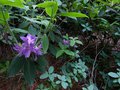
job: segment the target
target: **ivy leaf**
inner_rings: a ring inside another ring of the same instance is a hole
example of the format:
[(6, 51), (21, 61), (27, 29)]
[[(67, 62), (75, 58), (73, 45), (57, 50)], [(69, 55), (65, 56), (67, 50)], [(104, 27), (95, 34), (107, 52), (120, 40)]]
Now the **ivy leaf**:
[(56, 81), (56, 84), (60, 84), (61, 81), (57, 80), (59, 81)]
[(118, 82), (120, 85), (120, 79), (119, 77)]
[(61, 80), (64, 81), (66, 81), (66, 77), (63, 75), (62, 77), (61, 75)]
[(53, 73), (54, 69), (54, 67), (52, 66), (50, 66), (49, 70), (48, 70), (50, 74)]
[(52, 75), (50, 75), (49, 78), (53, 83), (54, 80), (54, 76)]
[(68, 85), (68, 83), (63, 81), (61, 84), (64, 89), (67, 89)]
[(40, 76), (40, 79), (44, 79), (48, 78), (49, 75), (48, 72), (46, 72)]
[(117, 74), (113, 72), (109, 72), (108, 75), (114, 78), (118, 78), (119, 77), (118, 74)]

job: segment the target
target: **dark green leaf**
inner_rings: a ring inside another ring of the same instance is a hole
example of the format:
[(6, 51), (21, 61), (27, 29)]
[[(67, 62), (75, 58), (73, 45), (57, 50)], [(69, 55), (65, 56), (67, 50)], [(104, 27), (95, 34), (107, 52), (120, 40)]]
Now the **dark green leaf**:
[(45, 72), (46, 70), (46, 68), (48, 64), (47, 59), (46, 61), (45, 57), (41, 56), (37, 59), (36, 63), (37, 61), (37, 67), (40, 72)]
[(16, 74), (22, 69), (25, 62), (25, 58), (17, 56), (12, 60), (12, 61), (8, 71), (9, 76), (12, 76)]
[(33, 84), (35, 76), (35, 67), (34, 62), (29, 59), (25, 60), (27, 62), (24, 63), (24, 67), (23, 71), (25, 80), (30, 84)]
[(44, 34), (44, 36), (42, 38), (42, 45), (44, 53), (46, 53), (49, 47), (49, 40), (46, 34)]
[(60, 57), (64, 52), (63, 50), (59, 50), (58, 52), (57, 50), (56, 58)]

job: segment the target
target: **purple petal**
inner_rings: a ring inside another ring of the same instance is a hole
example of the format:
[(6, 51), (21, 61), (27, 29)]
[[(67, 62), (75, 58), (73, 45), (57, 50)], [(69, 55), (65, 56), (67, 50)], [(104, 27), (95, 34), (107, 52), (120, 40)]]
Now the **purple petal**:
[(26, 37), (22, 36), (20, 37), (22, 41), (23, 39), (24, 43), (26, 43), (31, 44), (32, 42), (32, 44), (35, 43), (36, 39), (36, 37), (30, 34), (29, 33)]
[(15, 50), (19, 53), (21, 51), (21, 47), (20, 46), (16, 44), (13, 48)]
[(23, 40), (25, 43), (27, 40), (27, 38), (22, 36), (20, 37), (22, 41)]
[(35, 47), (33, 51), (36, 55), (42, 55), (41, 47)]
[(22, 51), (23, 55), (27, 58), (30, 57), (31, 51), (32, 50), (30, 50), (25, 49), (24, 51), (23, 49), (23, 53)]
[(63, 44), (65, 45), (69, 45), (70, 43), (70, 41), (68, 40), (63, 39)]
[(34, 43), (36, 39), (36, 37), (31, 35), (32, 34), (28, 34), (26, 38), (27, 38), (29, 44), (32, 43)]

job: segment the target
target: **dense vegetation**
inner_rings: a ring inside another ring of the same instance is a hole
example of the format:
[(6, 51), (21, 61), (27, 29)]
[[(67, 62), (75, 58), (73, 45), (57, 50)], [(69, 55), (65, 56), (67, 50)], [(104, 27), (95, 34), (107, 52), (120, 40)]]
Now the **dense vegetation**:
[(120, 0), (0, 0), (0, 90), (120, 90)]

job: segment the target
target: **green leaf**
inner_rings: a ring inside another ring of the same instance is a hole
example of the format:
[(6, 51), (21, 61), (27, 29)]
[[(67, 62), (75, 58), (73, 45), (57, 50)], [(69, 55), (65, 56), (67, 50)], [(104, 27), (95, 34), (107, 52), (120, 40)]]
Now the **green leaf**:
[(64, 89), (67, 89), (68, 85), (68, 83), (66, 82), (62, 82), (61, 84)]
[(50, 74), (53, 73), (54, 69), (53, 65), (52, 67), (51, 65), (48, 71)]
[(25, 62), (25, 58), (24, 58), (17, 56), (12, 60), (12, 61), (10, 66), (8, 70), (9, 77), (10, 76), (12, 76), (16, 74), (22, 69)]
[(87, 17), (88, 19), (88, 16), (82, 13), (72, 12), (67, 12), (63, 13), (60, 13), (60, 16), (64, 16), (71, 17), (81, 17), (79, 18)]
[(88, 89), (89, 90), (94, 90), (94, 85), (93, 84), (89, 86)]
[(28, 31), (23, 29), (17, 28), (13, 28), (15, 29), (10, 29), (14, 32), (19, 33), (26, 33), (24, 34), (28, 33)]
[(28, 29), (29, 33), (33, 35), (37, 35), (37, 31), (36, 28), (33, 27), (33, 25), (30, 25)]
[(117, 74), (113, 72), (109, 72), (108, 75), (114, 78), (118, 78), (119, 77), (118, 74)]
[(76, 39), (76, 43), (79, 44), (83, 45), (83, 43), (81, 41), (77, 40)]
[(75, 44), (75, 40), (70, 40), (70, 46), (74, 46)]
[(66, 76), (64, 75), (62, 76), (61, 77), (60, 79), (63, 81), (66, 81)]
[(69, 50), (64, 50), (64, 51), (67, 55), (74, 56), (74, 52), (73, 52)]
[(35, 76), (35, 67), (34, 62), (29, 59), (24, 61), (27, 61), (24, 63), (24, 67), (23, 71), (25, 80), (29, 83), (27, 84), (33, 84)]
[(51, 80), (53, 82), (55, 78), (54, 77), (53, 75), (49, 75), (50, 82)]
[[(2, 11), (4, 12), (0, 11), (0, 24), (5, 25), (6, 21), (5, 22), (4, 17), (7, 21), (9, 18), (10, 17), (8, 12), (6, 11)], [(3, 16), (3, 14), (4, 14), (4, 15)]]
[(59, 50), (58, 52), (57, 50), (56, 58), (60, 57), (64, 52), (63, 50)]
[(29, 27), (27, 26), (31, 23), (27, 21), (22, 21), (24, 22), (20, 23), (19, 28), (24, 28)]
[(57, 80), (59, 81), (56, 81), (56, 84), (60, 84), (61, 81)]
[(51, 17), (55, 17), (56, 13), (57, 13), (58, 7), (57, 2), (56, 4), (50, 7), (45, 8), (46, 13)]
[(38, 4), (37, 7), (44, 8), (50, 7), (56, 4), (56, 2), (52, 1), (45, 1), (45, 2)]
[(83, 0), (84, 4), (88, 3), (89, 0), (84, 0), (84, 2)]
[(56, 56), (57, 50), (57, 49), (54, 45), (50, 44), (49, 47), (50, 53), (51, 53), (55, 56)]
[(47, 65), (48, 67), (48, 63), (44, 56), (40, 56), (40, 58), (39, 56), (36, 62), (38, 65), (37, 67), (40, 72), (45, 72), (46, 70)]
[(52, 41), (54, 42), (55, 40), (55, 34), (53, 32), (49, 32), (49, 36)]
[(46, 13), (51, 17), (54, 17), (56, 14), (58, 9), (58, 5), (57, 2), (53, 1), (46, 1), (43, 3), (41, 3), (37, 5), (37, 7), (44, 8), (45, 8)]
[(40, 79), (44, 79), (48, 78), (49, 75), (48, 72), (46, 72), (40, 76)]
[(44, 53), (46, 53), (49, 47), (49, 40), (46, 34), (44, 34), (44, 36), (42, 38), (42, 45)]
[(13, 6), (14, 7), (23, 8), (24, 6), (23, 2), (24, 4), (24, 0), (0, 0), (0, 4), (5, 5)]
[(118, 82), (120, 85), (120, 79), (119, 77)]

